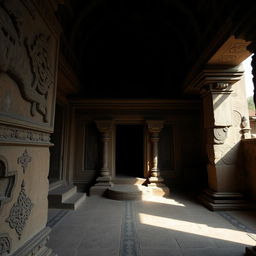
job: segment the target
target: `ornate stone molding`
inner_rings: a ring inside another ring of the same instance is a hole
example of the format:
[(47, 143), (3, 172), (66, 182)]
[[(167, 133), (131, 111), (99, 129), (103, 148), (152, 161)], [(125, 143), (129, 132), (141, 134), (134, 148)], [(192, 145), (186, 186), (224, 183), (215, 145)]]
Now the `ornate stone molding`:
[(8, 202), (12, 199), (13, 191), (14, 186), (16, 181), (16, 172), (9, 172), (8, 167), (8, 163), (6, 159), (2, 156), (0, 156), (0, 185), (1, 189), (0, 196), (0, 210), (4, 204)]
[(52, 250), (51, 249), (46, 247), (46, 245), (49, 240), (49, 235), (51, 231), (52, 230), (48, 227), (45, 227), (45, 228), (35, 235), (28, 241), (23, 244), (22, 247), (15, 251), (12, 255), (13, 256), (42, 256), (42, 255), (46, 256), (53, 255), (51, 256), (56, 256), (56, 254), (52, 252)]
[(189, 83), (186, 88), (187, 93), (188, 92), (192, 92), (199, 93), (205, 92), (205, 90), (221, 90), (226, 91), (224, 90), (230, 91), (230, 87), (236, 82), (240, 80), (243, 74), (243, 71), (236, 67), (232, 68), (219, 68), (208, 66), (203, 70), (203, 71), (196, 75), (193, 79), (189, 81)]
[(26, 148), (25, 150), (21, 156), (17, 159), (17, 163), (20, 164), (21, 164), (23, 171), (24, 175), (25, 174), (27, 166), (28, 166), (28, 163), (30, 163), (32, 159), (32, 157), (28, 155)]
[(11, 240), (8, 234), (4, 233), (2, 234), (0, 234), (0, 255), (2, 256), (2, 255), (4, 256), (10, 253), (11, 251)]
[(8, 222), (10, 227), (16, 230), (19, 239), (21, 238), (22, 232), (26, 224), (26, 222), (31, 212), (33, 205), (30, 198), (26, 195), (25, 190), (25, 186), (24, 181), (22, 181), (21, 188), (17, 201), (13, 206), (11, 209), (9, 216), (6, 220), (6, 222)]
[(49, 133), (39, 132), (31, 130), (10, 127), (6, 126), (1, 126), (0, 124), (0, 143), (16, 143), (21, 144), (19, 143), (26, 144), (39, 144), (52, 145), (50, 142), (50, 135)]

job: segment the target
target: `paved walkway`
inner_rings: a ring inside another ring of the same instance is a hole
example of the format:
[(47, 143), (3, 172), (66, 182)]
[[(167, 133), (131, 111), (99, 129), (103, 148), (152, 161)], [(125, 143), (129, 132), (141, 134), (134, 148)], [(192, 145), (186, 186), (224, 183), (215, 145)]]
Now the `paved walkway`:
[[(54, 250), (60, 256), (178, 256), (202, 256), (240, 256), (244, 254), (246, 246), (256, 245), (256, 226), (250, 226), (253, 220), (255, 224), (256, 215), (252, 212), (219, 212), (212, 212), (192, 200), (182, 196), (172, 195), (172, 199), (160, 198), (153, 198), (140, 201), (117, 201), (95, 196), (88, 197), (83, 205), (76, 211), (68, 212), (66, 216), (57, 224), (53, 228), (48, 246)], [(65, 212), (59, 211), (62, 217)], [(50, 223), (54, 226), (54, 218)]]

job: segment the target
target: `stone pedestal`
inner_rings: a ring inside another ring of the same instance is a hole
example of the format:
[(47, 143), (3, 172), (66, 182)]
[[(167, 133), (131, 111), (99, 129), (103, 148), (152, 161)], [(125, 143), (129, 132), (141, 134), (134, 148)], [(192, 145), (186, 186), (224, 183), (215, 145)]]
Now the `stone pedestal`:
[(149, 178), (148, 179), (148, 187), (150, 187), (152, 191), (152, 195), (163, 196), (168, 196), (169, 194), (169, 188), (164, 184), (164, 180), (161, 176), (158, 164), (159, 155), (158, 148), (160, 136), (159, 138), (160, 131), (163, 129), (164, 121), (162, 120), (149, 120), (147, 121), (148, 129), (149, 131), (152, 144), (152, 166)]
[(102, 135), (103, 149), (103, 162), (102, 167), (100, 171), (99, 177), (96, 179), (96, 183), (90, 190), (90, 194), (93, 195), (103, 195), (107, 188), (108, 188), (114, 185), (111, 181), (112, 179), (109, 168), (109, 152), (108, 154), (109, 148), (109, 144), (111, 140), (112, 122), (111, 120), (96, 120), (96, 125)]

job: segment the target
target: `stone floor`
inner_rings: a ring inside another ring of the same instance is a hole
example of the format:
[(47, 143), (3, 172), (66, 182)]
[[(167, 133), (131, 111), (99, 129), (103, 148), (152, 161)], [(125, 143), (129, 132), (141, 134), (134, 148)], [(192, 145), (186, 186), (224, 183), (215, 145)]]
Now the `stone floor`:
[(48, 246), (54, 250), (60, 256), (145, 256), (177, 256), (181, 255), (188, 256), (226, 256), (237, 256), (244, 255), (246, 246), (256, 245), (256, 212), (211, 212), (190, 198), (179, 195), (172, 195), (172, 199), (162, 198), (148, 198), (143, 200), (133, 201), (122, 201), (112, 200), (96, 196), (88, 197), (85, 202), (78, 210), (66, 212), (60, 211), (58, 217), (52, 218), (50, 223), (53, 228)]

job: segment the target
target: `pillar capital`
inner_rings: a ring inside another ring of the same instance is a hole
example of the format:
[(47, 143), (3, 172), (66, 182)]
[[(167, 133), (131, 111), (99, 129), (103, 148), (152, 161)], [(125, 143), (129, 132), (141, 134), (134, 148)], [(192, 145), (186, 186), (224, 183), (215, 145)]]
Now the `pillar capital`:
[(149, 132), (153, 134), (151, 135), (153, 135), (157, 136), (157, 132), (158, 134), (162, 129), (164, 125), (164, 120), (147, 120), (146, 123), (147, 123)]
[(204, 95), (205, 92), (217, 92), (222, 93), (226, 91), (227, 92), (231, 90), (233, 84), (241, 79), (244, 72), (242, 68), (239, 66), (231, 67), (227, 67), (212, 65), (207, 65), (200, 73), (196, 74), (193, 78), (189, 80), (189, 84), (186, 92), (201, 93)]
[(101, 133), (109, 133), (112, 127), (113, 122), (111, 121), (113, 120), (95, 120), (96, 125), (98, 129)]

